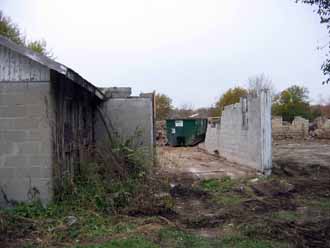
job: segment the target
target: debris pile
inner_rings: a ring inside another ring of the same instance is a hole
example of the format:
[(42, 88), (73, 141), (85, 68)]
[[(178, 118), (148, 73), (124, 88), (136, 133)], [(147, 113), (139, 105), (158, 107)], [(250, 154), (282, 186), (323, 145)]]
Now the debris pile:
[(321, 139), (330, 139), (330, 119), (329, 119), (325, 117), (318, 117), (318, 119), (317, 117), (312, 125), (311, 124), (310, 131), (310, 135), (313, 137)]
[(163, 146), (167, 145), (168, 141), (167, 142), (166, 127), (166, 121), (157, 121), (156, 124), (156, 142), (157, 146)]
[(309, 136), (308, 132), (309, 128), (309, 122), (308, 120), (298, 116), (296, 116), (292, 123), (287, 122), (282, 120), (282, 116), (274, 116), (272, 119), (272, 136), (274, 140), (293, 139), (305, 139)]

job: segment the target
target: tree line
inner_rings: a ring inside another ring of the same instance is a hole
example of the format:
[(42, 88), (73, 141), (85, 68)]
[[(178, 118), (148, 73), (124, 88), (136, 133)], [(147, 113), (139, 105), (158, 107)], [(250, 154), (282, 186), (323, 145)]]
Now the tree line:
[(47, 44), (45, 40), (41, 39), (42, 40), (28, 40), (26, 39), (26, 35), (22, 32), (18, 25), (12, 21), (10, 17), (4, 15), (4, 14), (0, 9), (0, 35), (6, 37), (17, 44), (20, 45), (24, 46), (36, 52), (44, 55), (48, 57), (53, 58), (54, 57), (52, 52), (47, 48)]
[[(202, 117), (217, 116), (221, 116), (224, 106), (238, 102), (240, 97), (245, 95), (252, 90), (259, 90), (266, 87), (271, 88), (272, 84), (268, 79), (262, 76), (249, 79), (250, 88), (246, 89), (241, 87), (235, 87), (226, 91), (213, 106), (205, 108), (200, 108), (195, 110), (190, 106), (183, 106), (175, 109), (172, 105), (172, 101), (168, 96), (161, 94), (156, 94), (157, 103), (156, 107), (157, 111), (157, 119), (160, 120), (172, 117), (188, 117), (196, 113)], [(297, 85), (293, 85), (274, 96), (272, 111), (274, 115), (281, 115), (285, 121), (290, 121), (297, 115), (310, 119), (323, 114), (329, 117), (330, 111), (330, 106), (326, 105), (317, 105), (311, 106), (308, 97), (308, 89)], [(4, 15), (0, 9), (0, 35), (3, 35), (17, 44), (22, 45), (34, 51), (54, 59), (54, 57), (51, 51), (47, 48), (47, 44), (45, 40), (27, 40), (26, 35), (22, 32), (17, 24), (12, 21), (10, 17)], [(294, 0), (298, 3), (299, 2), (317, 7), (317, 13), (320, 17), (321, 24), (325, 24), (330, 35), (330, 0)], [(330, 59), (327, 59), (322, 66), (323, 74), (328, 77), (324, 83), (330, 83)], [(330, 50), (330, 42), (328, 42), (328, 50)]]
[[(330, 103), (324, 104), (311, 105), (308, 96), (309, 92), (307, 88), (297, 85), (289, 87), (278, 94), (273, 95), (272, 114), (282, 116), (284, 121), (292, 121), (295, 116), (301, 116), (310, 120), (312, 120), (321, 115), (330, 118)], [(167, 106), (166, 111), (162, 111), (161, 114), (157, 114), (157, 119), (162, 120), (170, 117), (174, 115), (183, 118), (188, 117), (187, 113), (190, 114), (202, 112), (205, 115), (200, 117), (221, 116), (224, 106), (238, 102), (241, 97), (247, 94), (250, 90), (240, 87), (234, 87), (225, 92), (215, 104), (211, 107), (198, 109), (194, 111), (191, 107), (188, 111), (185, 108), (183, 112), (181, 108), (173, 108), (171, 99), (167, 96), (163, 94), (156, 95), (156, 100), (163, 101)], [(328, 35), (330, 35), (330, 0), (295, 0), (296, 3), (302, 3), (316, 6), (318, 15), (319, 15), (321, 24), (325, 24), (328, 31)], [(321, 67), (322, 73), (326, 76), (326, 80), (322, 83), (327, 84), (330, 82), (330, 60), (328, 57)], [(260, 86), (272, 86), (268, 82), (259, 77), (254, 80), (255, 85), (254, 89), (260, 89)], [(330, 44), (330, 40), (327, 43), (328, 50), (327, 55), (329, 58)], [(157, 106), (158, 110), (161, 106)]]
[(212, 106), (205, 108), (193, 109), (192, 107), (188, 108), (177, 108), (173, 107), (171, 98), (164, 94), (156, 94), (156, 112), (157, 120), (163, 120), (169, 118), (186, 118), (196, 114), (199, 118), (217, 117), (221, 116), (224, 107), (239, 102), (240, 98), (249, 94), (258, 93), (258, 91), (268, 89), (273, 96), (272, 109), (272, 115), (277, 116), (282, 116), (283, 120), (290, 122), (294, 119), (295, 116), (300, 116), (307, 119), (312, 120), (319, 116), (323, 116), (330, 117), (330, 103), (321, 105), (322, 104), (314, 105), (310, 103), (309, 92), (307, 88), (299, 85), (293, 85), (276, 94), (274, 92), (274, 88), (270, 80), (263, 75), (261, 75), (256, 77), (249, 79), (249, 87), (245, 88), (241, 87), (235, 87), (231, 88), (221, 95), (217, 101)]

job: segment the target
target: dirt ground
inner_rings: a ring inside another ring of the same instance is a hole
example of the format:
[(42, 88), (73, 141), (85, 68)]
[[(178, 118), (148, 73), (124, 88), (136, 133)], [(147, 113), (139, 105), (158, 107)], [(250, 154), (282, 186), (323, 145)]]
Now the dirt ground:
[(297, 141), (288, 140), (273, 142), (273, 161), (276, 163), (285, 161), (289, 161), (291, 163), (296, 163), (297, 165), (306, 166), (318, 165), (330, 167), (330, 140), (323, 140), (311, 139), (313, 140)]
[(203, 180), (203, 179), (220, 178), (227, 176), (236, 179), (249, 176), (253, 176), (257, 173), (253, 170), (230, 162), (223, 158), (218, 157), (207, 153), (202, 149), (198, 147), (174, 147), (164, 146), (162, 147), (158, 147), (158, 159), (161, 170), (161, 173), (166, 173), (170, 174), (175, 175), (179, 178), (186, 177), (190, 177), (194, 179), (198, 179)]
[[(59, 219), (59, 228), (65, 227), (58, 235), (49, 230), (54, 220), (48, 217), (44, 220), (28, 218), (24, 215), (9, 217), (0, 215), (0, 247), (80, 247), (99, 248), (118, 247), (197, 248), (206, 247), (277, 248), (282, 247), (325, 248), (330, 246), (330, 141), (310, 140), (300, 142), (288, 140), (273, 143), (273, 171), (271, 177), (265, 177), (250, 169), (206, 153), (198, 147), (177, 148), (158, 147), (159, 166), (146, 180), (142, 187), (130, 201), (128, 205), (115, 215), (94, 212), (89, 209), (81, 215), (81, 206), (69, 215), (80, 216), (78, 224), (66, 226), (65, 221), (67, 217)], [(1, 237), (1, 228), (4, 229), (6, 223), (15, 224), (12, 232), (7, 232), (5, 236)], [(36, 232), (40, 223), (47, 228), (41, 232)], [(49, 239), (52, 245), (37, 245)], [(21, 246), (30, 241), (37, 246)], [(76, 246), (78, 233), (81, 246)], [(55, 209), (47, 209), (52, 213)], [(114, 243), (107, 245), (109, 241)], [(19, 236), (20, 242), (16, 241)]]
[[(273, 175), (268, 178), (264, 178), (252, 170), (206, 153), (197, 147), (180, 148), (164, 147), (159, 148), (158, 152), (161, 171), (172, 179), (172, 187), (171, 194), (175, 199), (174, 211), (176, 215), (173, 220), (183, 228), (203, 237), (214, 238), (223, 238), (227, 235), (234, 235), (238, 232), (252, 238), (256, 237), (274, 241), (273, 247), (330, 247), (330, 142), (317, 140), (301, 141), (286, 141), (273, 143)], [(201, 187), (205, 191), (200, 191)]]
[[(226, 159), (209, 154), (202, 149), (203, 145), (193, 147), (175, 147), (165, 146), (157, 148), (158, 161), (162, 172), (189, 177), (189, 176), (195, 179), (203, 179), (220, 178), (225, 176), (229, 176), (233, 179), (256, 176), (258, 173), (252, 169), (227, 161)], [(289, 162), (298, 166), (310, 166), (317, 165), (330, 167), (330, 140), (304, 140), (300, 141), (286, 140), (281, 141), (277, 141), (273, 143), (273, 162), (275, 165)]]

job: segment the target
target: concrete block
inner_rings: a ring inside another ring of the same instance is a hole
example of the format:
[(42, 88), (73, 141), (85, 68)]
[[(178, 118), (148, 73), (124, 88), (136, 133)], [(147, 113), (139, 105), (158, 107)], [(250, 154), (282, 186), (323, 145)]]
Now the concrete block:
[(38, 154), (41, 150), (41, 143), (39, 142), (25, 142), (23, 143), (19, 143), (17, 144), (18, 148), (18, 153), (21, 154)]
[(0, 131), (3, 130), (7, 130), (12, 128), (13, 119), (12, 121), (12, 119), (4, 118), (3, 119), (0, 115)]
[(29, 182), (26, 180), (22, 180), (12, 179), (5, 182), (1, 182), (1, 186), (4, 192), (9, 200), (14, 200), (19, 202), (24, 201), (28, 201), (28, 191), (30, 187)]
[(42, 140), (41, 145), (40, 154), (42, 155), (51, 154), (52, 152), (52, 145), (50, 140), (46, 141), (47, 140), (43, 141)]
[(52, 198), (53, 194), (52, 181), (50, 178), (43, 178), (39, 179), (32, 179), (31, 184), (34, 187), (38, 190), (38, 197), (41, 201), (41, 202), (45, 204), (49, 202)]
[(41, 121), (40, 119), (32, 118), (21, 118), (23, 119), (13, 121), (13, 129), (22, 129), (26, 130), (27, 129), (36, 129), (38, 128)]
[(15, 155), (13, 156), (6, 156), (4, 164), (5, 167), (25, 167), (29, 165), (28, 158), (28, 156), (20, 155)]
[(7, 106), (2, 106), (4, 105), (0, 106), (0, 116), (1, 118), (8, 117), (24, 117), (26, 115), (27, 111), (25, 105), (21, 105)]
[(31, 166), (33, 167), (21, 168), (16, 168), (15, 171), (15, 177), (21, 179), (28, 178), (40, 178), (41, 172), (40, 167)]
[(39, 128), (41, 122), (43, 122), (39, 119), (35, 118), (0, 118), (0, 130), (18, 130), (35, 129)]
[(7, 167), (0, 167), (0, 182), (1, 182), (13, 179), (13, 178), (15, 174), (15, 168)]
[(34, 197), (41, 200), (44, 204), (48, 203), (51, 198), (52, 194), (52, 183), (51, 179), (47, 179), (29, 178), (19, 179), (15, 178), (5, 182), (0, 182), (0, 185), (4, 191), (9, 200), (14, 200), (20, 202), (29, 201), (33, 200), (33, 196)]
[[(10, 131), (4, 131), (0, 130), (0, 136), (1, 140), (3, 140), (10, 143), (11, 142), (23, 142), (27, 140), (27, 131), (20, 130)], [(1, 120), (0, 122), (1, 124)]]
[(51, 167), (40, 167), (40, 178), (43, 179), (47, 179), (52, 178), (53, 171)]
[(29, 103), (34, 103), (36, 104), (42, 100), (35, 97), (22, 94), (10, 95), (6, 95), (2, 94), (0, 98), (0, 105), (11, 106), (19, 105), (23, 105)]
[(26, 107), (26, 113), (28, 117), (36, 117), (45, 116), (46, 114), (46, 105), (42, 103), (43, 104), (27, 104)]
[(19, 143), (17, 144), (18, 148), (18, 153), (21, 154), (38, 154), (41, 150), (41, 143), (39, 142), (25, 142), (23, 143)]
[(2, 155), (9, 154), (13, 152), (13, 143), (8, 142), (4, 141), (0, 141), (1, 142), (0, 145), (0, 156)]
[(28, 94), (34, 95), (37, 96), (48, 96), (50, 92), (51, 88), (50, 83), (46, 81), (41, 81), (43, 82), (31, 82), (27, 83), (25, 92)]
[(51, 129), (48, 127), (42, 127), (44, 128), (32, 129), (27, 131), (27, 137), (28, 141), (35, 141), (50, 142), (51, 136)]
[(111, 87), (109, 88), (105, 88), (104, 91), (107, 98), (127, 98), (131, 95), (132, 91), (130, 87)]
[(29, 164), (32, 166), (49, 167), (51, 164), (51, 156), (49, 155), (34, 155), (30, 157)]
[(42, 94), (44, 95), (49, 93), (50, 91), (50, 85), (49, 81), (31, 82), (27, 81), (21, 82), (16, 82), (10, 81), (8, 82), (1, 82), (0, 85), (0, 95), (11, 95), (34, 94), (40, 95)]

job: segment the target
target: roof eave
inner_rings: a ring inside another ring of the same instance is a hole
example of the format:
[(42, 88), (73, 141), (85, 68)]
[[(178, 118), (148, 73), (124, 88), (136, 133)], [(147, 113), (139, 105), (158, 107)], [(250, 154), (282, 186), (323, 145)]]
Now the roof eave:
[(95, 86), (86, 80), (73, 70), (51, 59), (44, 55), (35, 52), (23, 46), (17, 44), (5, 37), (0, 34), (0, 44), (24, 56), (61, 74), (78, 84), (90, 92), (94, 93), (100, 100), (103, 100), (105, 97), (103, 93)]

